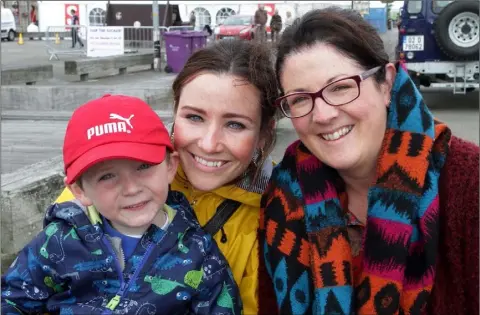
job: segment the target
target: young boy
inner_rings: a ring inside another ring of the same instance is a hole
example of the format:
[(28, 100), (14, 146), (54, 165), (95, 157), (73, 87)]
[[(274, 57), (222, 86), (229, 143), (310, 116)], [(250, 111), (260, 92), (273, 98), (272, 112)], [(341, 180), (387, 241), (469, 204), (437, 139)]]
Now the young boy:
[(63, 156), (66, 175), (65, 183), (76, 197), (76, 201), (55, 204), (47, 210), (44, 230), (23, 249), (2, 279), (2, 314), (39, 314), (49, 312), (65, 314), (242, 314), (242, 307), (239, 292), (226, 261), (212, 238), (202, 231), (185, 197), (177, 192), (169, 192), (169, 184), (174, 178), (178, 163), (178, 155), (174, 151), (167, 131), (157, 114), (145, 102), (133, 97), (107, 95), (101, 98), (91, 101), (76, 110), (68, 124), (64, 141)]

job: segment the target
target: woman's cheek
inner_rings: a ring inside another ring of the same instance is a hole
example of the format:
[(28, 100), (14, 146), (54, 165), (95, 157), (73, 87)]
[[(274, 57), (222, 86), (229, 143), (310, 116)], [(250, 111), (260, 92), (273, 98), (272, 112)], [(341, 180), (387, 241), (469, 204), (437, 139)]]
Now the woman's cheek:
[(196, 133), (190, 128), (190, 131), (187, 131), (189, 128), (182, 123), (180, 122), (175, 122), (174, 133), (174, 140), (173, 138), (175, 148), (177, 150), (181, 148), (187, 144), (188, 142), (193, 140), (193, 139), (192, 135)]
[(256, 142), (257, 144), (256, 138), (252, 135), (245, 136), (233, 137), (229, 143), (229, 149), (232, 155), (239, 161), (243, 164), (249, 164), (251, 161), (256, 148)]

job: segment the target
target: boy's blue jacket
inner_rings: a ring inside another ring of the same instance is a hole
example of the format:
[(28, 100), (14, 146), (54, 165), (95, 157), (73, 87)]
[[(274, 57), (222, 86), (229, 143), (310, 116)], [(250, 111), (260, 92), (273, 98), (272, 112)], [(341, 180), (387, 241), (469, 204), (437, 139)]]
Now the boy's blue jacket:
[(170, 192), (165, 207), (171, 222), (166, 231), (152, 225), (143, 236), (130, 259), (125, 262), (118, 238), (113, 238), (104, 233), (100, 217), (94, 209), (85, 210), (74, 201), (52, 205), (47, 211), (44, 230), (23, 249), (2, 279), (2, 314), (40, 314), (50, 312), (67, 314), (242, 314), (242, 307), (239, 292), (227, 263), (213, 239), (201, 229), (185, 197), (179, 192)]

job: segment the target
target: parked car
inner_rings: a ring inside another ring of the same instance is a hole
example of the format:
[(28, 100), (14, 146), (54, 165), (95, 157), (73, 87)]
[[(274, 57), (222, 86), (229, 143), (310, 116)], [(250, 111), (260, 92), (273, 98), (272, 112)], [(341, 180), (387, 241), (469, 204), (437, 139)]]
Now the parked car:
[(255, 28), (253, 16), (249, 15), (231, 15), (224, 20), (223, 23), (217, 26), (214, 31), (215, 35), (215, 39), (226, 39), (239, 38), (247, 40), (252, 40), (254, 36), (254, 28)]
[(416, 83), (428, 87), (432, 87), (453, 89), (453, 93), (462, 94), (479, 88), (479, 43), (480, 33), (479, 0), (405, 0), (399, 24), (399, 37), (397, 49), (397, 57), (405, 66)]
[(16, 24), (14, 16), (11, 10), (12, 9), (2, 7), (0, 10), (1, 12), (1, 40), (6, 39), (10, 41), (14, 41), (16, 36)]

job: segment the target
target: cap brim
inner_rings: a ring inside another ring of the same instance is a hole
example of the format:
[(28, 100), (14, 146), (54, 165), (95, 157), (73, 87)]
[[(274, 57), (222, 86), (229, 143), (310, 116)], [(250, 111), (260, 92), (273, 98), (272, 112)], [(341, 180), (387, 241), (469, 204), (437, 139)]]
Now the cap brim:
[(160, 164), (165, 159), (166, 151), (166, 146), (158, 145), (134, 143), (123, 142), (121, 143), (109, 143), (94, 148), (82, 155), (67, 168), (67, 184), (71, 184), (75, 182), (82, 173), (95, 164), (104, 161), (114, 159), (130, 159), (155, 164)]

